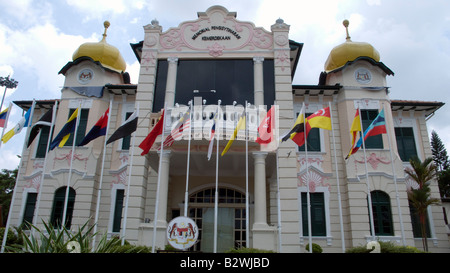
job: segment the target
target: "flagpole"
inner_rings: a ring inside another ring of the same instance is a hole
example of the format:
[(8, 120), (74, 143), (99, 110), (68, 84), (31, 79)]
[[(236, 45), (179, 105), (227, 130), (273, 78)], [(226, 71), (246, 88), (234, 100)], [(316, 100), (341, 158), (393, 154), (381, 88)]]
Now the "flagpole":
[(249, 166), (248, 157), (248, 139), (249, 135), (248, 128), (248, 118), (247, 101), (245, 101), (245, 119), (246, 124), (245, 133), (245, 139), (246, 153), (245, 157), (246, 161), (246, 245), (248, 248), (249, 244), (249, 194), (249, 187), (248, 170)]
[(160, 154), (158, 172), (157, 188), (156, 193), (155, 209), (153, 225), (153, 229), (152, 248), (152, 253), (155, 253), (156, 232), (157, 226), (158, 213), (159, 205), (159, 194), (160, 188), (161, 172), (161, 168), (164, 149), (164, 141), (165, 125), (167, 104), (166, 102), (163, 111), (163, 115), (164, 114), (162, 127), (161, 142)]
[[(277, 140), (276, 154), (276, 158), (277, 188), (277, 198), (278, 230), (278, 252), (282, 254), (282, 244), (281, 240), (282, 238), (281, 233), (282, 229), (281, 218), (281, 197), (279, 179), (279, 143)], [(278, 122), (279, 120), (279, 114), (277, 110), (276, 111), (277, 107), (274, 107), (275, 114), (272, 113), (271, 120), (274, 121)], [(273, 137), (273, 139), (278, 140), (279, 136), (279, 128), (277, 123), (273, 127), (275, 130)], [(276, 100), (273, 104), (277, 105)]]
[[(39, 190), (37, 194), (37, 199), (36, 206), (33, 219), (33, 225), (36, 226), (37, 224), (37, 219), (39, 214), (40, 202), (42, 194), (43, 187), (45, 179), (44, 180), (46, 166), (48, 161), (47, 160), (48, 153), (50, 144), (52, 139), (53, 129), (55, 123), (56, 117), (56, 113), (58, 105), (58, 100), (55, 100), (55, 103), (53, 107), (52, 118), (51, 126), (50, 126), (46, 149), (45, 152), (42, 175), (40, 179)], [(34, 236), (35, 229), (32, 229), (32, 233)]]
[(358, 103), (358, 109), (360, 118), (360, 122), (362, 137), (361, 135), (362, 141), (364, 157), (364, 160), (366, 176), (366, 180), (368, 196), (368, 204), (369, 216), (371, 232), (372, 240), (375, 240), (375, 233), (374, 224), (373, 213), (371, 197), (371, 192), (369, 183), (369, 179), (367, 163), (366, 150), (365, 145), (364, 134), (363, 130), (362, 117), (359, 102)]
[(335, 168), (336, 170), (337, 188), (338, 197), (339, 209), (340, 227), (341, 231), (342, 251), (344, 254), (345, 252), (345, 242), (344, 233), (342, 209), (342, 205), (340, 187), (337, 159), (336, 150), (335, 134), (333, 128), (333, 116), (331, 106), (331, 102), (329, 102), (330, 114), (331, 123), (332, 129), (331, 128), (333, 141), (334, 154)]
[[(218, 174), (219, 154), (219, 148), (220, 126), (217, 127), (218, 132), (217, 136), (216, 155), (216, 171), (215, 192), (215, 196), (214, 217), (214, 237), (213, 252), (217, 254), (217, 230), (218, 210)], [(219, 126), (220, 114), (220, 107), (221, 101), (219, 98), (218, 103), (218, 107), (217, 111), (218, 115), (217, 119), (217, 123)]]
[(276, 158), (277, 178), (277, 203), (278, 225), (278, 252), (280, 253), (282, 252), (281, 233), (281, 204), (280, 197), (279, 176), (279, 151), (277, 147), (276, 154)]
[(188, 203), (188, 195), (189, 179), (190, 159), (191, 142), (192, 122), (192, 108), (193, 100), (189, 101), (189, 120), (190, 124), (189, 131), (188, 146), (187, 161), (186, 180), (185, 197), (184, 212), (184, 216), (187, 217)]
[[(128, 180), (126, 198), (125, 208), (123, 221), (122, 238), (121, 245), (124, 245), (126, 233), (127, 222), (128, 208), (130, 193), (130, 189), (132, 170), (133, 165), (134, 149), (134, 148), (136, 132), (137, 131), (133, 132), (131, 147), (131, 153), (130, 158), (131, 156), (130, 163), (128, 173)], [(139, 101), (136, 102), (137, 115), (139, 115)]]
[[(396, 197), (397, 206), (399, 215), (400, 225), (401, 229), (402, 239), (403, 246), (406, 246), (405, 235), (404, 227), (403, 222), (400, 204), (398, 188), (396, 175), (394, 165), (394, 160), (392, 151), (391, 146), (391, 140), (389, 131), (389, 127), (387, 125), (387, 121), (385, 117), (385, 119), (387, 136), (388, 140), (391, 162), (393, 177), (395, 187)], [(384, 105), (384, 101), (383, 103), (383, 112), (385, 108)]]
[(108, 132), (110, 125), (110, 120), (113, 101), (113, 96), (115, 95), (110, 95), (110, 102), (108, 110), (109, 111), (108, 116), (108, 120), (104, 139), (103, 152), (102, 160), (101, 171), (99, 182), (99, 186), (97, 196), (96, 212), (95, 213), (93, 237), (92, 247), (95, 248), (96, 242), (97, 233), (98, 225), (98, 221), (100, 204), (102, 189), (103, 177), (104, 173), (104, 169), (106, 150), (106, 144), (108, 137)]
[(80, 109), (79, 110), (77, 114), (77, 117), (75, 129), (73, 135), (72, 149), (71, 156), (69, 171), (65, 196), (65, 200), (63, 213), (62, 226), (65, 226), (66, 224), (65, 222), (67, 214), (68, 200), (69, 194), (69, 190), (72, 174), (73, 161), (76, 143), (77, 132), (79, 124), (81, 113), (81, 107), (82, 101), (80, 98), (79, 107), (76, 109)]
[(4, 132), (6, 128), (8, 122), (9, 116), (12, 106), (12, 102), (10, 102), (8, 107), (8, 111), (6, 116), (5, 121), (2, 132), (0, 139), (0, 148), (2, 144), (1, 138), (2, 139), (4, 135)]
[(0, 253), (4, 253), (4, 251), (7, 239), (7, 236), (11, 220), (13, 208), (16, 196), (18, 183), (22, 167), (23, 154), (26, 149), (26, 142), (28, 138), (28, 136), (30, 132), (30, 125), (32, 122), (33, 115), (34, 113), (35, 103), (35, 99), (33, 99), (33, 101), (28, 122), (30, 124), (27, 124), (26, 120), (24, 125), (28, 125), (26, 136), (24, 140), (24, 142), (22, 150), (22, 157), (21, 157), (16, 178), (16, 182), (14, 188), (10, 204), (9, 212), (5, 229), (3, 237), (2, 245), (0, 251)]
[(306, 109), (304, 109), (305, 105), (303, 101), (303, 106), (301, 108), (305, 110), (304, 119), (303, 127), (304, 125), (305, 153), (306, 175), (306, 180), (305, 182), (307, 190), (307, 208), (308, 228), (309, 249), (310, 254), (311, 252), (312, 254), (312, 230), (311, 217), (310, 196), (308, 172), (309, 166), (308, 162), (307, 143), (307, 134), (306, 121), (307, 123), (306, 114)]

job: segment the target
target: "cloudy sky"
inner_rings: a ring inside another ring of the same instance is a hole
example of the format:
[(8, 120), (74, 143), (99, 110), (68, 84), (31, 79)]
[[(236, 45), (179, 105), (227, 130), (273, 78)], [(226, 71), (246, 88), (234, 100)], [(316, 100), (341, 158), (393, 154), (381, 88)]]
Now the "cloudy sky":
[[(176, 27), (183, 21), (197, 19), (197, 11), (205, 11), (209, 7), (217, 4), (237, 13), (237, 20), (250, 21), (268, 30), (277, 18), (282, 18), (290, 27), (290, 39), (304, 44), (293, 84), (316, 84), (328, 55), (333, 47), (345, 41), (345, 30), (341, 22), (347, 18), (350, 22), (350, 35), (353, 41), (370, 42), (380, 53), (382, 62), (396, 73), (387, 78), (391, 99), (402, 99), (450, 102), (450, 93), (447, 89), (450, 81), (450, 71), (447, 67), (450, 63), (450, 0), (317, 0), (313, 1), (287, 0), (240, 0), (218, 1), (197, 0), (193, 1), (179, 0), (66, 0), (53, 1), (38, 0), (0, 0), (1, 17), (0, 24), (0, 76), (10, 76), (19, 82), (17, 89), (7, 91), (3, 109), (14, 100), (49, 99), (58, 98), (65, 78), (57, 73), (71, 58), (74, 51), (84, 42), (100, 41), (103, 30), (103, 21), (110, 20), (107, 41), (121, 50), (133, 83), (137, 83), (139, 65), (129, 44), (143, 40), (143, 26), (148, 24), (154, 19), (158, 20), (164, 31), (171, 27)], [(17, 167), (22, 149), (25, 130), (0, 147), (0, 169), (12, 169)], [(435, 129), (446, 145), (450, 148), (450, 118), (449, 105), (444, 105), (428, 123), (430, 130)], [(9, 122), (9, 127), (14, 126), (23, 114), (18, 107), (14, 107)]]

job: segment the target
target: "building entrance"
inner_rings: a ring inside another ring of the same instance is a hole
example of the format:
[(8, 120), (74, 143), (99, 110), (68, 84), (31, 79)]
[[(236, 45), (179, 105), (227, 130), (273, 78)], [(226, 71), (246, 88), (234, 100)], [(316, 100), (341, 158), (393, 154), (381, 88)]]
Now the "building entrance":
[[(217, 252), (224, 252), (233, 248), (246, 247), (246, 229), (245, 194), (233, 189), (227, 188), (219, 188), (219, 204), (217, 222)], [(192, 247), (192, 251), (213, 252), (214, 248), (214, 216), (215, 188), (211, 187), (197, 192), (189, 196), (189, 217), (195, 221), (199, 229), (198, 243)]]

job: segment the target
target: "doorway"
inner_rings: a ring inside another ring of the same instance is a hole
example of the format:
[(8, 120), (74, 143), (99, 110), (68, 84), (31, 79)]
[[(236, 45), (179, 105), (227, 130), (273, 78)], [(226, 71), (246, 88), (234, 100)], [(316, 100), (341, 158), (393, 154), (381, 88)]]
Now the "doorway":
[[(224, 252), (233, 248), (246, 247), (246, 224), (245, 201), (245, 194), (233, 189), (221, 187), (219, 190), (219, 203), (217, 219), (217, 253)], [(214, 219), (215, 187), (210, 187), (191, 194), (189, 198), (189, 217), (195, 221), (199, 230), (198, 242), (191, 250), (196, 251), (209, 252), (213, 252), (214, 248)]]

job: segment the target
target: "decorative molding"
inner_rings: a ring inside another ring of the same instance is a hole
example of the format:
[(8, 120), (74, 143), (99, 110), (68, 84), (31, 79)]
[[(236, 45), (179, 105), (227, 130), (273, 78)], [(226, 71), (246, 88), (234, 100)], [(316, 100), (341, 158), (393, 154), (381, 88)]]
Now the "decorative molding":
[[(181, 51), (188, 49), (195, 51), (207, 51), (211, 56), (216, 57), (222, 56), (225, 51), (234, 51), (246, 48), (253, 51), (255, 48), (266, 50), (272, 49), (274, 41), (272, 33), (267, 31), (260, 27), (255, 27), (253, 23), (249, 22), (244, 22), (236, 20), (235, 13), (231, 13), (222, 7), (216, 6), (209, 9), (205, 12), (198, 12), (199, 18), (194, 21), (188, 21), (180, 24), (179, 27), (171, 28), (167, 31), (161, 34), (159, 41), (160, 48), (164, 51), (168, 51), (172, 50)], [(279, 38), (278, 43), (284, 43), (283, 38)]]
[(312, 194), (313, 193), (315, 192), (317, 187), (327, 187), (330, 192), (331, 188), (331, 184), (329, 183), (325, 183), (325, 180), (329, 178), (328, 177), (322, 173), (321, 173), (317, 171), (313, 168), (307, 170), (303, 172), (298, 174), (298, 187), (306, 187), (308, 184), (309, 190)]
[(145, 68), (147, 72), (151, 66), (155, 66), (156, 64), (156, 56), (154, 52), (152, 52), (145, 50), (142, 55), (141, 60), (141, 67)]
[[(368, 162), (374, 170), (377, 170), (379, 163), (385, 164), (386, 165), (391, 163), (392, 162), (388, 160), (387, 161), (385, 157), (380, 157), (375, 154), (377, 153), (370, 153), (370, 155), (366, 157), (367, 164)], [(361, 157), (361, 160), (357, 160), (355, 159), (354, 163), (364, 164), (365, 160), (364, 161), (364, 157)]]
[(113, 179), (111, 182), (111, 188), (113, 188), (113, 185), (116, 184), (120, 184), (127, 185), (127, 183), (128, 171), (127, 164), (116, 171), (110, 171), (110, 173), (113, 178)]
[[(72, 159), (72, 150), (69, 150), (69, 153), (65, 154), (64, 153), (59, 157), (55, 156), (54, 159), (53, 164), (53, 168), (55, 168), (56, 161), (61, 161), (66, 160), (67, 162), (67, 164), (69, 167)], [(88, 169), (87, 168), (87, 165), (88, 157), (81, 157), (82, 154), (77, 154), (76, 152), (73, 156), (73, 160), (84, 161), (84, 170)]]
[(283, 71), (288, 67), (290, 66), (290, 57), (288, 53), (287, 54), (288, 50), (284, 50), (280, 51), (275, 51), (275, 60), (276, 58), (275, 64), (279, 66), (281, 66), (281, 70)]
[(358, 100), (354, 100), (354, 106), (356, 110), (359, 106), (360, 109), (379, 109), (380, 107), (380, 102), (379, 100), (365, 99), (362, 99)]
[(288, 44), (289, 40), (286, 35), (277, 35), (275, 38), (275, 43), (280, 46), (284, 46)]
[(41, 179), (43, 172), (41, 171), (39, 171), (29, 176), (24, 176), (24, 179), (26, 183), (23, 188), (24, 189), (31, 188), (36, 189), (37, 192), (39, 192)]

